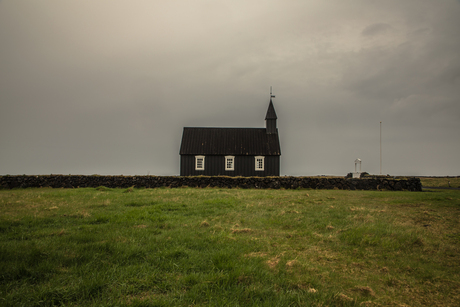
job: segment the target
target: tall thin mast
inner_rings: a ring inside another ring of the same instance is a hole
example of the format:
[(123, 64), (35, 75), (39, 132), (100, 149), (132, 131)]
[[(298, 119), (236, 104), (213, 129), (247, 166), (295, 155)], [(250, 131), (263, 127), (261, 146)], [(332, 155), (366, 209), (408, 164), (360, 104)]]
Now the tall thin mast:
[(380, 175), (382, 175), (382, 121), (380, 121)]

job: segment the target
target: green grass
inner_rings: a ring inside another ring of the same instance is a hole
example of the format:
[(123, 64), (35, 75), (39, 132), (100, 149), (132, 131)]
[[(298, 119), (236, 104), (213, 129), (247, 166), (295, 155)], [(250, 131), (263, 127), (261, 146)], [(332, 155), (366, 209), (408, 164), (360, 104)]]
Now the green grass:
[(449, 187), (460, 188), (460, 177), (420, 177), (421, 182), (422, 186), (431, 187)]
[(197, 189), (111, 189), (100, 187), (95, 189), (46, 189), (0, 190), (0, 306), (457, 306), (460, 299), (460, 191), (398, 192), (378, 191)]

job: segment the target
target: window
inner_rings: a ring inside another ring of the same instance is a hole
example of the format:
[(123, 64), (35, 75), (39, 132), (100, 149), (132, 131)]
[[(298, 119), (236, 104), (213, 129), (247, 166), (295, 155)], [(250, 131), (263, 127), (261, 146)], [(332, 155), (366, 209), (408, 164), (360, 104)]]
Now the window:
[(204, 164), (205, 156), (195, 156), (195, 170), (204, 170), (205, 168), (204, 169)]
[(234, 156), (225, 156), (225, 170), (228, 171), (233, 171), (234, 169)]
[(258, 171), (264, 171), (264, 156), (255, 156), (255, 170)]

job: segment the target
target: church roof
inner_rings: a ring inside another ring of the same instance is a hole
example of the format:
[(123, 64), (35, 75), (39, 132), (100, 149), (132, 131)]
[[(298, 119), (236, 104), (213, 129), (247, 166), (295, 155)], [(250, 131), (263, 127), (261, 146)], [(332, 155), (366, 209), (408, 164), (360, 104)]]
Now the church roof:
[[(265, 128), (213, 128), (191, 127), (185, 127), (183, 131), (180, 153), (182, 155), (255, 155), (267, 156), (274, 155), (281, 155), (278, 134), (267, 134)], [(270, 103), (275, 117), (276, 117), (272, 103)], [(267, 115), (268, 116), (270, 112), (270, 106)]]
[(271, 98), (270, 101), (268, 109), (266, 115), (265, 120), (276, 119), (277, 119), (277, 117)]

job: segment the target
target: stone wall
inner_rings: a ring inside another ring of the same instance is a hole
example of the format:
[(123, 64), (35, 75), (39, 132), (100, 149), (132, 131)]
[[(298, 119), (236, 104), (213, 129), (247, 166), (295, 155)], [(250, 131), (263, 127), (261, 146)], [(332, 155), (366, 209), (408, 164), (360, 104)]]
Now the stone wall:
[(363, 190), (422, 191), (421, 183), (419, 178), (397, 179), (392, 177), (384, 178), (357, 179), (343, 178), (299, 177), (284, 176), (278, 177), (237, 177), (215, 176), (210, 177), (206, 176), (189, 177), (171, 176), (103, 176), (95, 175), (91, 176), (79, 175), (42, 175), (38, 176), (30, 175), (25, 175), (13, 176), (8, 175), (4, 176), (0, 176), (0, 189), (41, 187), (64, 188), (95, 187), (103, 186), (111, 188), (118, 188), (139, 187), (150, 188), (167, 187), (174, 188), (187, 186), (192, 187), (248, 188), (265, 189), (295, 189), (299, 188), (318, 189)]

